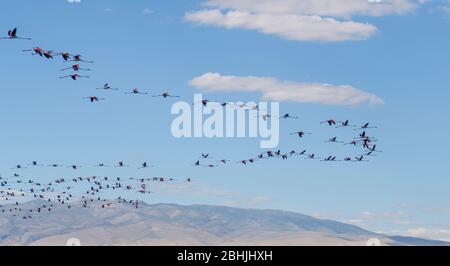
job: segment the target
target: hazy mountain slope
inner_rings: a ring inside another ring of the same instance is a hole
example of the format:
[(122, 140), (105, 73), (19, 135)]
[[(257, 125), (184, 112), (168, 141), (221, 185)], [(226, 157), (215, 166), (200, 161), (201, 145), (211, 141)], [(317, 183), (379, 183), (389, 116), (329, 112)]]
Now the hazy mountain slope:
[[(23, 220), (0, 213), (0, 245), (64, 245), (69, 238), (77, 238), (85, 245), (365, 245), (368, 239), (374, 237), (381, 239), (384, 244), (395, 245), (414, 244), (423, 245), (442, 245), (447, 243), (412, 238), (390, 237), (376, 234), (355, 226), (328, 220), (322, 220), (296, 213), (271, 210), (254, 210), (209, 206), (182, 206), (166, 204), (150, 205), (143, 204), (139, 210), (128, 205), (116, 204), (109, 208), (104, 209), (97, 207), (82, 208), (80, 204), (69, 210), (58, 206), (51, 214), (43, 213), (30, 220)], [(25, 204), (24, 209), (41, 205), (43, 202), (36, 201)]]

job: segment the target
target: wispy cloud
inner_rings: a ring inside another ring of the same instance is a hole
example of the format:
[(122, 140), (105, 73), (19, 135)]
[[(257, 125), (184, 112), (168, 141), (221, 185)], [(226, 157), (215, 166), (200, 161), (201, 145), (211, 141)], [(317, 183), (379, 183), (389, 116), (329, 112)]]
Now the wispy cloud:
[(146, 8), (142, 10), (142, 14), (147, 16), (152, 14), (155, 12), (149, 8)]
[(323, 83), (301, 83), (289, 81), (281, 81), (275, 78), (269, 77), (259, 77), (249, 76), (245, 77), (235, 76), (224, 76), (218, 73), (207, 73), (193, 79), (188, 84), (204, 91), (215, 92), (257, 92), (262, 93), (264, 99), (274, 101), (289, 101), (305, 103), (317, 103), (329, 105), (343, 105), (352, 106), (364, 104), (375, 105), (381, 105), (385, 103), (381, 98), (373, 94), (360, 90), (348, 85), (334, 85)]
[(210, 25), (232, 29), (238, 28), (258, 31), (267, 34), (276, 35), (285, 39), (299, 41), (316, 41), (331, 42), (355, 40), (365, 40), (377, 32), (377, 27), (367, 23), (352, 21), (351, 17), (355, 15), (364, 16), (381, 16), (391, 14), (404, 14), (412, 11), (424, 1), (420, 0), (349, 0), (345, 1), (325, 0), (304, 0), (300, 1), (286, 0), (262, 0), (258, 1), (246, 0), (209, 0), (204, 3), (206, 9), (185, 13), (185, 19), (195, 23)]

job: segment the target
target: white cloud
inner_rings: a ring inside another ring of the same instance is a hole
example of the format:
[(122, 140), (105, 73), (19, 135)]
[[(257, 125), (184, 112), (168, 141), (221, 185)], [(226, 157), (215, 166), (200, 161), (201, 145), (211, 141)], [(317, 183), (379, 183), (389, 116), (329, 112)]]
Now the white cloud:
[(193, 79), (188, 83), (192, 86), (205, 91), (222, 92), (234, 92), (238, 91), (247, 92), (257, 92), (262, 93), (265, 100), (278, 101), (289, 101), (305, 103), (317, 103), (331, 105), (347, 105), (351, 106), (363, 104), (376, 105), (380, 105), (384, 104), (383, 100), (376, 95), (360, 90), (348, 85), (334, 85), (322, 83), (302, 83), (286, 81), (281, 81), (277, 79), (269, 77), (259, 77), (249, 76), (245, 77), (233, 76), (223, 76), (218, 73), (207, 73)]
[(267, 34), (276, 35), (285, 39), (299, 41), (319, 41), (330, 42), (356, 40), (363, 40), (367, 39), (377, 32), (377, 27), (371, 24), (352, 21), (351, 17), (356, 15), (363, 16), (380, 16), (392, 14), (404, 14), (412, 11), (425, 0), (348, 0), (344, 1), (328, 0), (261, 0), (257, 1), (251, 0), (208, 0), (203, 4), (207, 9), (185, 13), (185, 19), (195, 23), (210, 25), (232, 29), (239, 28), (258, 31)]
[(277, 35), (285, 39), (299, 41), (319, 41), (330, 42), (367, 39), (377, 31), (376, 27), (369, 24), (350, 21), (341, 21), (331, 18), (325, 18), (318, 16), (313, 16), (282, 14), (254, 13), (239, 11), (228, 11), (224, 13), (220, 10), (214, 9), (188, 13), (186, 14), (185, 18), (190, 21), (205, 24), (225, 27), (230, 29), (239, 28), (254, 30), (267, 34)]
[(446, 241), (450, 241), (450, 230), (448, 229), (432, 228), (426, 228), (421, 227), (417, 228), (413, 228), (405, 231), (403, 234), (407, 236), (422, 238)]
[(72, 3), (80, 3), (83, 1), (79, 0), (67, 0), (67, 2)]
[(148, 8), (144, 8), (146, 9), (143, 9), (142, 14), (145, 15), (150, 15), (154, 13), (154, 11)]
[(252, 0), (208, 0), (205, 4), (206, 6), (224, 9), (231, 9), (259, 13), (295, 14), (304, 15), (313, 15), (348, 18), (354, 15), (379, 16), (391, 14), (403, 14), (411, 11), (415, 9), (420, 1), (408, 0), (347, 0), (343, 1), (329, 0), (260, 0), (256, 1)]

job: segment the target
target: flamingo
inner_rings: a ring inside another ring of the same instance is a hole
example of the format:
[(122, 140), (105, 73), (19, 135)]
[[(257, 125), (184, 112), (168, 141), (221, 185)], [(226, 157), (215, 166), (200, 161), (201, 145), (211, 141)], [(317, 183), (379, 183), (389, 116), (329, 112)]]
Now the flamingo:
[(307, 155), (307, 158), (305, 159), (312, 159), (310, 160), (320, 159), (318, 158), (317, 158), (315, 154), (310, 154), (312, 155)]
[(203, 154), (202, 153), (201, 158), (206, 159), (212, 159), (212, 157), (210, 157), (210, 154)]
[(95, 166), (93, 167), (109, 167), (109, 166), (103, 163), (101, 163)]
[(345, 143), (343, 141), (339, 141), (338, 142), (337, 137), (334, 137), (329, 140), (325, 142), (332, 143)]
[(43, 52), (43, 56), (48, 59), (53, 59), (54, 57), (53, 51), (49, 50), (51, 51), (45, 51)]
[(217, 102), (218, 101), (213, 101), (206, 99), (205, 99), (201, 101), (193, 104), (194, 105), (198, 104), (202, 104), (204, 106), (202, 107), (207, 107), (209, 103)]
[(11, 40), (16, 39), (27, 40), (31, 40), (31, 38), (27, 38), (19, 37), (17, 35), (17, 28), (12, 29), (14, 30), (9, 30), (8, 33), (8, 37), (1, 37), (0, 39), (7, 39)]
[(38, 164), (38, 162), (37, 161), (33, 161), (30, 165), (29, 163), (29, 166), (42, 166), (44, 165)]
[(355, 127), (355, 125), (350, 125), (350, 124), (349, 120), (345, 120), (347, 121), (342, 122), (341, 121), (339, 126), (336, 126), (336, 128), (349, 127)]
[(298, 116), (294, 116), (288, 113), (286, 113), (286, 114), (278, 118), (281, 119), (299, 119), (299, 118)]
[(357, 162), (367, 162), (367, 160), (364, 160), (364, 156), (362, 155), (360, 156), (355, 158)]
[(302, 156), (306, 154), (306, 152), (308, 151), (304, 150), (301, 152), (297, 154), (301, 156)]
[(69, 70), (71, 69), (76, 72), (81, 71), (79, 70), (86, 71), (90, 71), (92, 70), (88, 69), (81, 68), (79, 64), (75, 64), (70, 67), (65, 68), (60, 71), (64, 71)]
[(272, 116), (268, 114), (264, 114), (264, 115), (257, 116), (257, 117), (261, 117), (265, 122), (266, 120), (267, 122), (268, 118), (272, 118)]
[(368, 148), (370, 152), (370, 153), (377, 152), (383, 152), (376, 149), (377, 147), (377, 145), (373, 145), (373, 147), (372, 148)]
[(181, 96), (174, 96), (169, 93), (169, 92), (165, 92), (160, 95), (155, 95), (151, 97), (156, 97), (171, 98), (178, 98)]
[(76, 165), (72, 165), (67, 167), (68, 168), (72, 168), (73, 170), (77, 170), (83, 166)]
[(146, 162), (144, 162), (140, 168), (137, 169), (142, 169), (154, 167), (153, 165), (150, 165)]
[(346, 145), (350, 145), (357, 146), (358, 145), (358, 141), (354, 140), (350, 141), (352, 142), (346, 143), (344, 144)]
[(92, 61), (87, 61), (80, 58), (83, 56), (79, 55), (74, 55), (73, 58), (74, 59), (70, 61), (76, 62), (80, 62), (91, 63), (95, 63)]
[(336, 161), (337, 157), (335, 156), (330, 156), (325, 159), (321, 161), (332, 162)]
[(90, 76), (84, 76), (76, 74), (71, 74), (73, 75), (68, 75), (60, 77), (59, 77), (60, 79), (69, 78), (69, 77), (74, 80), (76, 81), (79, 78), (90, 78)]
[(15, 167), (10, 169), (13, 169), (11, 170), (18, 169), (26, 169), (26, 167), (21, 166), (23, 165), (18, 165)]
[(113, 88), (107, 83), (105, 84), (104, 85), (104, 86), (100, 88), (95, 88), (98, 90), (120, 90), (117, 88)]
[(56, 54), (62, 56), (62, 57), (64, 60), (65, 61), (69, 61), (71, 59), (72, 55), (70, 53), (66, 52), (63, 52), (61, 53)]
[(302, 138), (306, 135), (311, 135), (311, 133), (307, 133), (303, 131), (299, 131), (297, 132), (289, 134), (292, 135), (297, 135), (301, 138)]
[(50, 164), (52, 165), (48, 165), (48, 167), (56, 168), (63, 167), (63, 165), (55, 164)]
[(142, 95), (146, 95), (149, 93), (139, 92), (141, 91), (137, 88), (133, 89), (131, 92), (127, 92), (124, 94), (134, 94), (138, 95), (136, 94)]
[(359, 130), (372, 129), (376, 129), (379, 127), (370, 126), (370, 123), (367, 123), (363, 125), (359, 128), (354, 130)]
[(100, 98), (96, 96), (91, 96), (87, 97), (83, 97), (83, 99), (89, 99), (91, 103), (92, 102), (99, 102), (101, 100), (107, 100), (104, 98)]
[(118, 163), (115, 167), (117, 168), (128, 167), (128, 165), (125, 165), (124, 162), (121, 161), (119, 162)]
[(43, 57), (44, 50), (42, 48), (38, 47), (33, 47), (35, 48), (24, 50), (21, 51), (24, 52), (30, 52), (30, 51), (34, 52), (33, 55), (38, 55), (42, 57)]
[(324, 121), (323, 121), (319, 124), (328, 124), (330, 126), (334, 126), (338, 123), (333, 119), (328, 120)]

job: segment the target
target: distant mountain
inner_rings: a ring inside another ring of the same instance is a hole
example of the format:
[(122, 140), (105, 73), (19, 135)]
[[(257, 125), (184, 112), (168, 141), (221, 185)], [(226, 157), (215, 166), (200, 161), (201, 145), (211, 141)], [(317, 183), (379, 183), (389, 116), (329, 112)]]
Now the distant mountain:
[[(85, 209), (79, 204), (70, 209), (57, 207), (49, 214), (41, 214), (30, 220), (24, 220), (18, 217), (14, 218), (8, 215), (0, 214), (0, 245), (65, 245), (68, 239), (75, 238), (79, 239), (82, 245), (366, 245), (368, 239), (377, 238), (385, 245), (449, 245), (449, 243), (412, 238), (381, 235), (365, 230), (359, 227), (329, 220), (323, 220), (296, 213), (272, 210), (259, 210), (197, 205), (191, 206), (183, 206), (167, 204), (148, 205), (143, 203), (138, 209), (122, 204), (115, 204), (109, 208), (103, 209), (99, 206), (91, 206)], [(44, 202), (35, 201), (23, 204), (22, 209), (35, 208)]]

